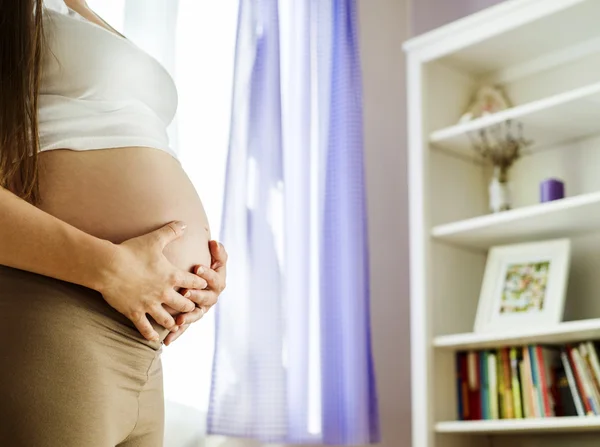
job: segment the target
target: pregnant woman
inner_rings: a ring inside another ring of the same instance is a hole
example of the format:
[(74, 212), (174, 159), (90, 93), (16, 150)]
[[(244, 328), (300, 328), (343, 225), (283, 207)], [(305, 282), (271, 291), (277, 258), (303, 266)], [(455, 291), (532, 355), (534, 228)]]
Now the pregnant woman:
[(176, 111), (177, 93), (172, 79), (160, 64), (106, 24), (87, 7), (84, 0), (13, 0), (0, 2), (0, 338), (0, 445), (14, 447), (145, 447), (163, 445), (163, 400), (160, 355), (162, 345), (170, 343), (213, 304), (224, 287), (226, 252), (218, 243), (211, 241), (208, 223), (199, 197), (168, 144), (166, 129)]

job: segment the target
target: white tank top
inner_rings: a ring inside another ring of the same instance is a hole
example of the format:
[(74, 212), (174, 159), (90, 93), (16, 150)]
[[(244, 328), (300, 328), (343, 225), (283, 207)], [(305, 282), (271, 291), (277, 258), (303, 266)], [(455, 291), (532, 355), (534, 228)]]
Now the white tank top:
[(177, 91), (172, 78), (161, 64), (128, 40), (85, 19), (66, 7), (63, 0), (45, 0), (44, 22), (47, 48), (44, 57), (39, 102), (39, 130), (41, 151), (56, 149), (87, 150), (137, 146), (156, 148), (177, 156), (168, 144), (167, 127), (173, 119), (177, 108)]

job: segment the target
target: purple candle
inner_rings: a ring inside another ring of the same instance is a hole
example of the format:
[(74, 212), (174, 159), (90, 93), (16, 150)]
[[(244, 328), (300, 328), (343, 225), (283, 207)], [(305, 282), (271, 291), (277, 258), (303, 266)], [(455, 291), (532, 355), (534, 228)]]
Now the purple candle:
[(547, 202), (564, 198), (564, 184), (559, 180), (550, 178), (543, 181), (540, 185), (540, 202)]

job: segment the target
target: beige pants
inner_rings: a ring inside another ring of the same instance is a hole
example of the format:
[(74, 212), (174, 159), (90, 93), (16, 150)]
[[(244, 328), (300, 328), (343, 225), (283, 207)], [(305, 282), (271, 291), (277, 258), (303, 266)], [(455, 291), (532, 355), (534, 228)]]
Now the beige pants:
[[(161, 342), (146, 342), (127, 318), (110, 307), (98, 292), (73, 284), (19, 270), (0, 266), (0, 422), (0, 446), (21, 447), (155, 447), (163, 446), (164, 408), (160, 354)], [(164, 337), (167, 331), (161, 330), (160, 334)]]

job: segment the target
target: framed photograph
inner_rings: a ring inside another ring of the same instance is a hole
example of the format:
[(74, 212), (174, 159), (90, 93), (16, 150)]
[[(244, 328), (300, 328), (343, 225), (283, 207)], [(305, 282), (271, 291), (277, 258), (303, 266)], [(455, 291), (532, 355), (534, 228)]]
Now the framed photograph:
[(478, 306), (474, 330), (476, 332), (504, 332), (519, 328), (547, 327), (562, 322), (570, 260), (570, 242), (567, 238), (539, 242), (492, 247), (489, 252)]

